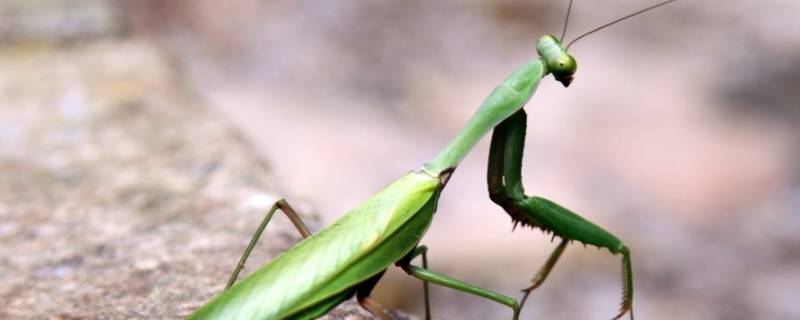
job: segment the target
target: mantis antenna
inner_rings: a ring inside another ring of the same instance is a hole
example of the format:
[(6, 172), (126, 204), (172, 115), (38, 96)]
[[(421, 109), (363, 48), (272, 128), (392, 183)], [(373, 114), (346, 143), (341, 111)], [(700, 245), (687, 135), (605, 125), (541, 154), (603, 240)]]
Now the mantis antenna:
[(559, 39), (559, 41), (563, 43), (564, 38), (566, 34), (567, 29), (570, 15), (571, 11), (572, 3), (573, 5), (573, 0), (570, 0), (569, 3), (565, 20), (562, 33)]
[[(568, 50), (570, 46), (577, 41), (591, 34), (610, 26), (622, 21), (628, 19), (645, 12), (662, 6), (678, 0), (668, 0), (645, 8), (635, 12), (622, 17), (598, 27), (587, 32), (579, 36), (571, 41), (566, 47)], [(570, 8), (572, 3), (572, 0), (570, 0)], [(566, 24), (565, 29), (566, 31)]]

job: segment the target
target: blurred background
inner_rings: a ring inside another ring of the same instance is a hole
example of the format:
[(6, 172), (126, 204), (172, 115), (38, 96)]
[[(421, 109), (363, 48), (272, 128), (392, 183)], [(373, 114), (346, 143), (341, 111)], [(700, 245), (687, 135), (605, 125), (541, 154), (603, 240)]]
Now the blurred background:
[[(635, 281), (635, 310), (640, 319), (799, 319), (800, 315), (800, 98), (800, 5), (796, 0), (744, 1), (701, 1), (683, 0), (609, 28), (576, 43), (570, 50), (579, 62), (575, 81), (567, 90), (548, 76), (526, 108), (529, 118), (523, 174), (527, 192), (553, 199), (614, 233), (632, 249)], [(232, 128), (235, 139), (267, 164), (272, 191), (320, 217), (311, 226), (320, 229), (399, 176), (432, 158), (457, 132), (488, 93), (516, 67), (536, 57), (535, 42), (542, 34), (560, 34), (568, 1), (314, 1), (198, 0), (52, 1), (5, 1), (0, 7), (0, 50), (16, 52), (5, 66), (19, 65), (45, 43), (49, 50), (72, 50), (101, 42), (108, 47), (146, 44), (173, 74), (166, 81), (187, 92), (202, 112)], [(516, 297), (556, 245), (540, 232), (519, 227), (513, 234), (509, 217), (488, 199), (485, 183), (487, 138), (464, 161), (445, 189), (434, 222), (422, 242), (428, 246), (431, 269)], [(574, 243), (568, 249), (546, 283), (531, 295), (522, 319), (600, 319), (614, 316), (620, 299), (620, 257)], [(504, 306), (444, 288), (432, 287), (434, 317), (441, 319), (505, 319), (511, 314)], [(574, 4), (567, 39), (650, 4), (618, 0), (578, 1)], [(374, 297), (388, 307), (421, 316), (422, 297), (419, 282), (393, 269), (377, 287)], [(245, 240), (258, 211), (251, 211), (246, 218), (238, 216), (240, 238)], [(8, 114), (27, 109), (26, 103), (0, 101)], [(187, 143), (208, 144), (200, 128)], [(166, 126), (192, 121), (191, 117), (175, 117)], [(127, 60), (124, 48), (108, 58)], [(4, 69), (5, 81), (14, 82), (10, 69)], [(239, 248), (230, 247), (225, 256), (237, 256)]]

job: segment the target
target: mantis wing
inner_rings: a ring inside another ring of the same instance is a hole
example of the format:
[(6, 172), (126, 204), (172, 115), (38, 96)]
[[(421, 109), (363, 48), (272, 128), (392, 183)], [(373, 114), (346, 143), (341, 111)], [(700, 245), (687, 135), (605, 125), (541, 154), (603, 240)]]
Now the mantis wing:
[(192, 315), (190, 319), (256, 319), (313, 318), (320, 315), (351, 295), (355, 286), (384, 270), (412, 250), (429, 226), (438, 196), (440, 179), (422, 171), (414, 171), (400, 178), (329, 226), (299, 243), (216, 297)]

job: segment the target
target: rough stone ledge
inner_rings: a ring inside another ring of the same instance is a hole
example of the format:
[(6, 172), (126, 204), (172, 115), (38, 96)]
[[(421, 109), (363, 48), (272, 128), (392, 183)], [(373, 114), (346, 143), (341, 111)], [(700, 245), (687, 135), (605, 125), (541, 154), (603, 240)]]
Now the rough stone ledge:
[[(126, 40), (103, 40), (67, 48), (42, 45), (0, 46), (0, 253), (0, 319), (181, 319), (218, 292), (267, 206), (276, 198), (270, 172), (228, 125), (191, 98), (161, 52), (149, 42)], [(259, 247), (253, 261), (262, 261), (291, 245), (298, 237), (288, 223), (276, 222)], [(326, 319), (363, 319), (371, 317), (351, 302), (330, 314)]]

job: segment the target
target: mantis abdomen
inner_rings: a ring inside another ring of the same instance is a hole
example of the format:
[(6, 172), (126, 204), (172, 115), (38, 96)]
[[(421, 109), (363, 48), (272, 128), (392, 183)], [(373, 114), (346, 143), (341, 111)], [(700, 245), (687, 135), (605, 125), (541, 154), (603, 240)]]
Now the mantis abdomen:
[(321, 315), (337, 304), (353, 295), (359, 284), (378, 274), (403, 257), (415, 247), (430, 223), (440, 188), (440, 180), (422, 171), (414, 171), (399, 179), (332, 224), (297, 244), (213, 299), (189, 318), (194, 319), (312, 319)]

